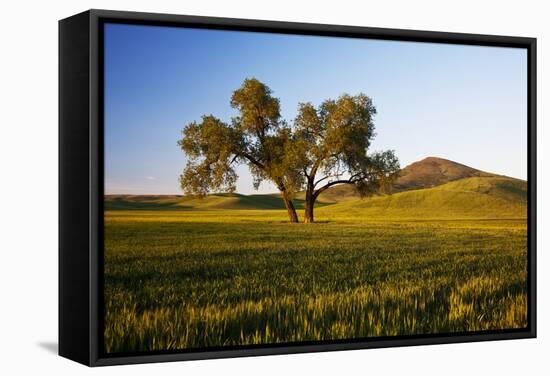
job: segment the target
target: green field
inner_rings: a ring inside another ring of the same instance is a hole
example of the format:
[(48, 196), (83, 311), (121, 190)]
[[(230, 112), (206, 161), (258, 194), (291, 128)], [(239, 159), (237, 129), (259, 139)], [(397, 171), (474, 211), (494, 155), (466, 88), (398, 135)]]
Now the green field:
[(342, 200), (332, 199), (319, 203), (315, 224), (289, 224), (276, 196), (212, 195), (203, 200), (178, 196), (108, 197), (105, 202), (105, 351), (124, 352), (368, 337), (521, 328), (527, 326), (527, 260), (526, 183), (518, 180), (499, 177), (463, 179), (436, 187), (361, 200), (347, 196)]

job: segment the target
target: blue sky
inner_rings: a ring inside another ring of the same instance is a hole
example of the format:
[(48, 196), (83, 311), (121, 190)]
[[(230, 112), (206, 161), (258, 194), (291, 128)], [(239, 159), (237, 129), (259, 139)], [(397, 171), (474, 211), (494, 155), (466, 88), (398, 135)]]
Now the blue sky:
[[(329, 98), (335, 98), (344, 93), (355, 94), (362, 92), (372, 97), (378, 112), (375, 118), (377, 136), (371, 150), (394, 149), (403, 166), (429, 156), (443, 157), (486, 171), (527, 179), (527, 55), (524, 49), (469, 46), (243, 32), (235, 32), (135, 25), (107, 24), (105, 28), (105, 115), (105, 190), (107, 194), (182, 194), (177, 181), (187, 159), (176, 144), (185, 125), (205, 114), (212, 114), (226, 121), (236, 114), (229, 104), (231, 94), (248, 77), (255, 77), (269, 86), (280, 100), (283, 117), (290, 122), (295, 118), (298, 102), (311, 102), (316, 105)], [(265, 183), (255, 192), (247, 167), (238, 167), (237, 193), (275, 192), (274, 186)]]

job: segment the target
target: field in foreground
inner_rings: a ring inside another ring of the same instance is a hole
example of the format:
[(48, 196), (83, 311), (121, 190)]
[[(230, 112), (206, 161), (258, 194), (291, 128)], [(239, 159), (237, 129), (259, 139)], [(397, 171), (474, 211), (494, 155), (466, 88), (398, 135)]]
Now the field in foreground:
[(342, 214), (350, 210), (331, 210), (320, 210), (315, 225), (295, 225), (284, 223), (286, 216), (283, 210), (141, 211), (107, 211), (105, 217), (105, 348), (107, 352), (122, 352), (193, 348), (197, 347), (340, 339), (379, 336), (471, 331), (525, 327), (527, 323), (527, 240), (525, 219), (461, 219), (457, 217), (414, 221), (395, 220)]

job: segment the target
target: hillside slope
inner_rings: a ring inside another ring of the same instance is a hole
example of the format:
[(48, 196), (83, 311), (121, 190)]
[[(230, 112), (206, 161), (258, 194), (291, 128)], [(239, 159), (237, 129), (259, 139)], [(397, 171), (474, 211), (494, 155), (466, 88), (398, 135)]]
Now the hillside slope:
[(342, 216), (372, 218), (409, 218), (413, 219), (446, 218), (527, 218), (527, 182), (507, 177), (475, 177), (463, 179), (432, 188), (421, 189), (401, 192), (391, 195), (373, 197), (365, 199), (358, 199), (324, 207), (317, 210), (317, 216), (330, 217), (335, 215)]
[(477, 177), (493, 177), (497, 175), (481, 171), (473, 168), (456, 162), (441, 158), (433, 157), (428, 157), (417, 162), (412, 163), (401, 170), (400, 176), (395, 183), (394, 191), (399, 191), (433, 187), (450, 182), (466, 178)]
[[(373, 197), (361, 200), (351, 185), (341, 185), (333, 187), (320, 195), (316, 203), (316, 207), (320, 214), (341, 213), (346, 212), (372, 216), (409, 217), (448, 217), (458, 216), (493, 217), (501, 214), (510, 217), (525, 217), (527, 196), (525, 181), (488, 173), (451, 161), (434, 157), (429, 157), (403, 168), (400, 177), (396, 182), (393, 195)], [(230, 194), (211, 194), (202, 199), (192, 196), (170, 195), (105, 195), (104, 206), (106, 210), (252, 210), (284, 209), (284, 205), (278, 194), (260, 194), (252, 195)], [(301, 191), (293, 202), (297, 209), (303, 209), (304, 195)]]
[[(253, 195), (231, 194), (212, 194), (202, 198), (194, 196), (170, 195), (106, 195), (104, 199), (104, 206), (105, 210), (257, 210), (284, 209), (284, 203), (278, 194), (261, 194)], [(304, 199), (298, 196), (293, 202), (297, 209), (303, 209)], [(329, 204), (333, 204), (335, 201), (327, 200), (323, 198), (318, 200), (318, 207)]]
[(155, 195), (109, 195), (105, 196), (104, 206), (106, 210), (201, 210), (232, 209), (236, 210), (259, 209), (284, 209), (283, 201), (278, 197), (274, 195), (252, 195), (230, 194), (212, 194), (203, 198), (199, 198), (194, 196), (181, 196), (175, 195), (171, 196)]
[[(478, 170), (473, 168), (456, 162), (441, 158), (435, 157), (428, 157), (413, 163), (401, 169), (400, 175), (395, 182), (392, 191), (397, 192), (426, 188), (432, 188), (450, 182), (466, 178), (475, 177), (494, 177), (498, 175)], [(329, 189), (320, 196), (327, 202), (337, 203), (359, 198), (359, 196), (352, 185), (340, 185)]]

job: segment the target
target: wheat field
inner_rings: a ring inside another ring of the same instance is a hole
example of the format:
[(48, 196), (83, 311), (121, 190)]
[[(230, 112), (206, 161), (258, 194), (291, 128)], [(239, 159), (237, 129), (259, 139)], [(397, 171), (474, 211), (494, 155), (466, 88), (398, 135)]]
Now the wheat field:
[(496, 219), (446, 218), (426, 220), (373, 218), (328, 208), (320, 209), (316, 225), (287, 224), (284, 210), (201, 210), (187, 211), (159, 210), (112, 210), (105, 213), (104, 292), (104, 346), (107, 353), (130, 352), (326, 340), (523, 328), (527, 325), (527, 235), (525, 218)]

